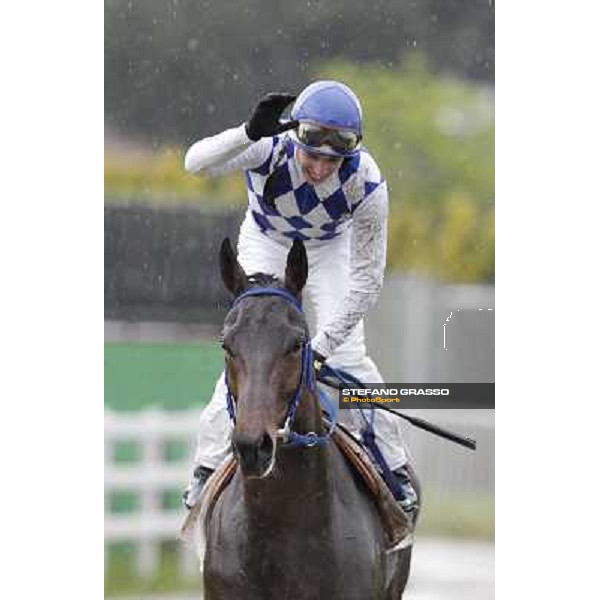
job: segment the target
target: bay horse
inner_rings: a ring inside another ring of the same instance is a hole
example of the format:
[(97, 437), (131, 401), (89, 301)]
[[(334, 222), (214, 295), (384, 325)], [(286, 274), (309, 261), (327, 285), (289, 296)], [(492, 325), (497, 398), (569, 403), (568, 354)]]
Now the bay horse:
[[(401, 600), (410, 569), (411, 546), (387, 554), (381, 520), (364, 482), (356, 476), (333, 441), (329, 442), (316, 392), (308, 329), (300, 304), (301, 292), (308, 275), (307, 255), (303, 243), (295, 240), (288, 254), (284, 282), (266, 274), (245, 275), (226, 238), (220, 249), (221, 276), (227, 289), (237, 298), (225, 319), (223, 332), (229, 409), (235, 424), (231, 443), (238, 462), (237, 470), (213, 507), (206, 529), (206, 551), (203, 568), (205, 600)], [(289, 443), (285, 430), (313, 443)]]

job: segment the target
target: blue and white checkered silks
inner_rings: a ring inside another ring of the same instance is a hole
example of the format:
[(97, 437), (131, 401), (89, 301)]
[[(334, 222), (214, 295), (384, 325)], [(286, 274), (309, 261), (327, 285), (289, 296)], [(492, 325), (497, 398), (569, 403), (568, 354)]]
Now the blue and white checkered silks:
[[(353, 213), (362, 202), (367, 201), (373, 191), (381, 185), (384, 180), (373, 158), (364, 149), (355, 156), (344, 160), (338, 171), (319, 184), (314, 186), (305, 181), (300, 165), (294, 158), (294, 146), (288, 135), (273, 137), (271, 154), (259, 168), (245, 171), (251, 214), (262, 233), (271, 237), (304, 240), (326, 240), (339, 236), (349, 225)], [(266, 202), (262, 195), (270, 175), (272, 180), (269, 184), (269, 197), (272, 202)]]

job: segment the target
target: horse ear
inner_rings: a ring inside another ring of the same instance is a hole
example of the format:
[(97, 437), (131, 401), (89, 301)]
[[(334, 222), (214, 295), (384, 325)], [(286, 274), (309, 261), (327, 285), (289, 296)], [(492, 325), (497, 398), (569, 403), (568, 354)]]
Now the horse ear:
[(293, 244), (288, 254), (285, 275), (285, 287), (294, 294), (298, 296), (305, 285), (308, 274), (308, 261), (306, 251), (304, 244), (301, 240), (294, 240)]
[(232, 249), (229, 238), (225, 238), (221, 245), (219, 258), (220, 262), (221, 277), (227, 289), (235, 296), (242, 292), (248, 285), (247, 277), (239, 263)]

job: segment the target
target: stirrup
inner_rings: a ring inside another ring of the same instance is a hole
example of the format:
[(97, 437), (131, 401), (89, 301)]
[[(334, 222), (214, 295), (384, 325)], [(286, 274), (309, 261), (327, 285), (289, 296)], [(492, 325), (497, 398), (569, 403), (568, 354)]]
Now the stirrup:
[(398, 503), (401, 507), (405, 513), (412, 517), (419, 507), (419, 503), (416, 497), (414, 498), (408, 498), (403, 500), (399, 500)]
[(419, 499), (417, 493), (412, 484), (412, 481), (408, 472), (407, 471), (405, 466), (402, 466), (391, 473), (396, 477), (396, 481), (402, 493), (403, 498), (397, 498), (398, 503), (406, 513), (412, 513), (419, 508)]

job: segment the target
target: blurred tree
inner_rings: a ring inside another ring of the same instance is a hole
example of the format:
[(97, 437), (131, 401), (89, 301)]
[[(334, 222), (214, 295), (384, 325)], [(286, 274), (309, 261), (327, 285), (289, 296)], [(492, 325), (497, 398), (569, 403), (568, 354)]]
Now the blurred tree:
[(395, 70), (407, 51), (417, 48), (427, 55), (435, 72), (447, 71), (471, 79), (492, 81), (494, 76), (494, 14), (488, 0), (373, 0), (366, 5), (362, 0), (304, 0), (283, 3), (276, 0), (105, 0), (105, 101), (106, 121), (110, 130), (149, 137), (155, 145), (171, 142), (187, 142), (245, 119), (257, 98), (267, 91), (282, 89), (298, 91), (310, 80), (321, 63), (335, 58), (377, 64), (386, 69)]
[[(421, 53), (405, 54), (405, 63), (401, 68), (391, 69), (376, 65), (335, 61), (322, 66), (316, 77), (340, 79), (352, 87), (361, 98), (365, 115), (365, 144), (377, 160), (388, 182), (391, 201), (388, 262), (392, 268), (418, 269), (452, 281), (494, 281), (494, 106), (491, 86), (434, 73)], [(126, 197), (164, 201), (216, 201), (244, 204), (245, 198), (243, 179), (238, 175), (215, 179), (190, 177), (182, 169), (182, 148), (172, 148), (132, 164), (106, 157), (106, 193), (114, 199)]]
[(442, 279), (457, 281), (492, 281), (494, 276), (494, 108), (492, 86), (471, 83), (449, 75), (436, 75), (429, 67), (422, 52), (406, 53), (403, 68), (396, 70), (344, 62), (331, 62), (318, 73), (320, 77), (340, 79), (349, 85), (361, 99), (365, 116), (365, 144), (375, 157), (388, 182), (391, 201), (388, 262), (391, 267), (412, 268), (431, 273)]
[(371, 65), (360, 65), (336, 61), (325, 66), (319, 72), (320, 77), (338, 79), (348, 84), (360, 97), (365, 117), (365, 144), (375, 156), (386, 176), (393, 200), (417, 204), (421, 206), (439, 206), (446, 197), (455, 191), (467, 192), (482, 206), (491, 206), (494, 194), (494, 109), (492, 88), (467, 82), (452, 76), (433, 74), (421, 52), (408, 55), (402, 68), (393, 70)]

